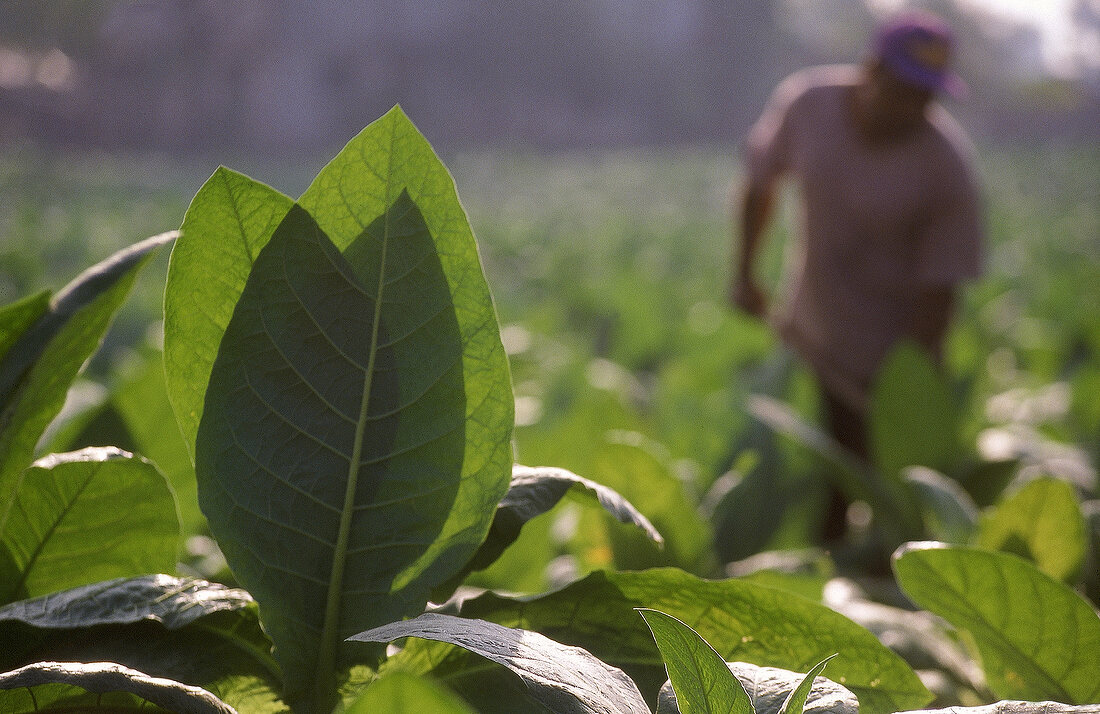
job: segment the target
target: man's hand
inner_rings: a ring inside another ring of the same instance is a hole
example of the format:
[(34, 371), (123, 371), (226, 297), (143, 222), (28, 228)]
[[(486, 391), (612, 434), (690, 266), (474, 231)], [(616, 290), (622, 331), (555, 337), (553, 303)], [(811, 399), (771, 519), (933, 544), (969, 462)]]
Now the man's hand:
[(765, 293), (752, 278), (735, 278), (730, 285), (729, 299), (732, 306), (736, 309), (740, 309), (748, 314), (762, 319), (766, 317), (768, 306), (768, 300)]

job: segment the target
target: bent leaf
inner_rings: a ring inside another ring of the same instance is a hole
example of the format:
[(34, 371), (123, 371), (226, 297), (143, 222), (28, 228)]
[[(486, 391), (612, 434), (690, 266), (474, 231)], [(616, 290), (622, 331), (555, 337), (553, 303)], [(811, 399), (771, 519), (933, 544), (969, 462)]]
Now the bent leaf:
[(544, 467), (538, 468), (514, 465), (509, 490), (499, 504), (488, 536), (469, 563), (468, 569), (472, 571), (488, 567), (517, 539), (523, 526), (532, 519), (552, 509), (558, 502), (569, 494), (595, 501), (620, 522), (633, 525), (640, 529), (655, 543), (662, 544), (663, 538), (650, 521), (620, 494), (612, 489), (563, 469)]
[(221, 166), (199, 189), (185, 215), (180, 237), (172, 250), (165, 287), (164, 369), (168, 394), (191, 456), (202, 413), (204, 397), (219, 345), (255, 260), (293, 204), (291, 199), (266, 185)]
[(388, 624), (353, 636), (350, 640), (364, 642), (387, 642), (405, 637), (416, 637), (454, 644), (508, 668), (523, 679), (534, 699), (554, 714), (648, 714), (649, 710), (633, 682), (620, 670), (606, 664), (580, 648), (563, 645), (538, 633), (504, 627), (493, 623), (432, 613), (427, 613), (410, 620)]
[[(205, 690), (166, 679), (151, 677), (139, 671), (108, 662), (81, 663), (40, 662), (0, 675), (0, 711), (47, 711), (54, 709), (93, 711), (101, 707), (106, 711), (148, 711), (141, 700), (152, 703), (164, 711), (180, 714), (236, 714), (235, 710)], [(140, 699), (111, 699), (104, 697), (110, 693), (126, 693), (135, 695)], [(92, 692), (94, 696), (80, 697), (81, 692)]]
[(1090, 605), (1072, 590), (1016, 556), (932, 543), (911, 543), (896, 551), (893, 565), (900, 586), (915, 603), (971, 634), (980, 651), (990, 690), (1003, 699), (1052, 700), (1071, 704), (1100, 703), (1100, 618)]
[(510, 384), (499, 340), (465, 333), (457, 314), (479, 314), (478, 324), (495, 320), (490, 303), (461, 302), (441, 272), (436, 246), (415, 205), (405, 195), (370, 224), (349, 251), (355, 263), (341, 255), (305, 211), (295, 206), (260, 253), (223, 338), (213, 369), (195, 449), (200, 503), (236, 577), (257, 599), (292, 701), (308, 695), (319, 710), (335, 696), (334, 674), (350, 654), (339, 643), (354, 632), (421, 611), (431, 589), (457, 572), (485, 537), (495, 504), (507, 488), (511, 415)]
[(1076, 706), (1047, 701), (1041, 702), (1019, 701), (1006, 700), (983, 706), (968, 707), (954, 706), (941, 709), (904, 712), (899, 714), (1100, 714), (1100, 705), (1088, 705)]
[(12, 603), (0, 608), (0, 622), (11, 621), (46, 629), (68, 629), (145, 621), (159, 622), (169, 629), (179, 629), (202, 617), (218, 612), (239, 610), (250, 606), (254, 601), (246, 591), (195, 578), (179, 578), (162, 574), (110, 580), (52, 593), (36, 598)]
[[(11, 343), (0, 361), (0, 538), (6, 532), (16, 478), (33, 460), (35, 445), (63, 405), (67, 391), (89, 357), (99, 345), (116, 312), (129, 292), (138, 272), (157, 248), (174, 240), (178, 233), (174, 231), (149, 238), (118, 252), (80, 274), (53, 298), (48, 309), (12, 341), (10, 333), (1, 339)], [(6, 311), (14, 329), (39, 309), (38, 296), (18, 310), (18, 314)]]
[(863, 713), (885, 714), (925, 704), (933, 698), (909, 666), (865, 629), (826, 607), (773, 588), (733, 579), (717, 581), (704, 580), (674, 568), (631, 572), (596, 572), (555, 592), (537, 596), (510, 598), (491, 592), (457, 603), (459, 614), (493, 621), (508, 626), (538, 631), (561, 642), (585, 648), (604, 661), (628, 671), (637, 681), (658, 679), (653, 692), (664, 681), (663, 664), (650, 633), (633, 609), (639, 607), (658, 609), (688, 624), (728, 661), (740, 661), (798, 671), (807, 670), (833, 653), (840, 653), (829, 665), (832, 677), (858, 695)]
[(17, 573), (0, 587), (0, 602), (9, 602), (112, 578), (174, 570), (179, 546), (179, 523), (174, 497), (165, 479), (149, 461), (112, 447), (92, 447), (80, 451), (43, 457), (23, 473), (16, 487), (3, 541)]
[(756, 714), (745, 690), (727, 667), (721, 656), (697, 633), (683, 622), (660, 611), (642, 608), (637, 610), (649, 627), (663, 659), (680, 711), (686, 714), (728, 713), (733, 714)]

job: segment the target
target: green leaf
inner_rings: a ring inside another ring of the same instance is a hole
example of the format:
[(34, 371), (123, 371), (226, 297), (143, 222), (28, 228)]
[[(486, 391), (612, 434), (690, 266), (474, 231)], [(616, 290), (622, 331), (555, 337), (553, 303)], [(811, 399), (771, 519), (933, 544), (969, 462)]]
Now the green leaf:
[(910, 486), (912, 492), (919, 503), (926, 530), (931, 536), (944, 541), (959, 544), (967, 543), (975, 531), (978, 517), (977, 507), (970, 496), (958, 482), (932, 469), (921, 466), (911, 466), (903, 468), (903, 478)]
[(905, 466), (919, 465), (943, 471), (948, 469), (957, 456), (958, 413), (944, 377), (926, 352), (914, 343), (902, 342), (887, 356), (880, 370), (873, 389), (868, 427), (873, 460), (885, 478), (898, 481)]
[(897, 542), (917, 537), (923, 532), (920, 513), (907, 485), (899, 478), (886, 478), (848, 452), (830, 436), (814, 425), (808, 423), (787, 404), (762, 395), (753, 395), (748, 401), (748, 410), (756, 418), (780, 434), (784, 434), (818, 454), (834, 467), (838, 484), (850, 497), (865, 500), (871, 505), (876, 514), (879, 525)]
[(482, 569), (494, 562), (518, 537), (523, 526), (532, 519), (550, 510), (569, 493), (581, 499), (595, 501), (620, 522), (636, 526), (657, 544), (663, 543), (663, 538), (646, 517), (621, 495), (612, 489), (563, 469), (547, 467), (536, 468), (514, 465), (509, 490), (499, 504), (488, 536), (468, 565), (469, 570)]
[(161, 573), (99, 582), (12, 603), (0, 608), (0, 622), (20, 622), (29, 626), (46, 629), (69, 629), (114, 624), (127, 624), (145, 621), (155, 621), (170, 629), (178, 629), (215, 612), (234, 611), (250, 607), (254, 601), (246, 591), (195, 578), (179, 578)]
[(678, 619), (656, 610), (640, 608), (639, 612), (649, 627), (660, 651), (681, 712), (685, 714), (712, 713), (756, 714), (742, 685), (731, 673), (722, 657), (690, 627)]
[(633, 682), (619, 669), (609, 666), (582, 649), (563, 645), (538, 633), (504, 627), (493, 623), (426, 612), (414, 619), (388, 624), (353, 636), (350, 640), (364, 642), (388, 642), (405, 637), (416, 637), (454, 644), (508, 668), (522, 678), (534, 698), (549, 711), (558, 714), (648, 714), (649, 710)]
[(40, 662), (0, 675), (0, 690), (8, 690), (0, 692), (0, 711), (33, 711), (57, 709), (73, 710), (72, 696), (82, 690), (100, 695), (110, 693), (123, 692), (135, 695), (141, 699), (104, 702), (99, 696), (80, 703), (77, 711), (96, 710), (102, 707), (104, 711), (149, 710), (142, 707), (141, 700), (148, 701), (166, 711), (178, 714), (236, 714), (235, 710), (204, 690), (167, 679), (151, 677), (139, 671), (108, 662), (80, 663)]
[(109, 446), (44, 457), (24, 472), (16, 488), (2, 540), (17, 569), (18, 576), (3, 585), (0, 602), (8, 602), (106, 579), (175, 569), (179, 545), (179, 524), (174, 498), (163, 476), (146, 460)]
[[(177, 233), (171, 232), (149, 238), (122, 250), (82, 273), (52, 299), (48, 310), (18, 336), (0, 360), (0, 534), (5, 532), (18, 476), (32, 461), (36, 444), (48, 425), (61, 409), (68, 389), (102, 339), (116, 312), (128, 293), (138, 272), (157, 248), (175, 239)], [(39, 297), (31, 299), (33, 306), (23, 305), (19, 320), (6, 312), (14, 326), (36, 312)]]
[(291, 199), (266, 185), (221, 166), (200, 188), (185, 214), (180, 237), (172, 250), (165, 287), (165, 309), (164, 364), (168, 394), (189, 450), (192, 456), (210, 375), (220, 343), (255, 260), (293, 204)]
[(555, 592), (537, 596), (509, 598), (492, 592), (456, 603), (461, 616), (487, 619), (507, 626), (539, 631), (556, 640), (585, 648), (607, 663), (623, 668), (638, 681), (656, 681), (654, 692), (664, 680), (663, 665), (650, 633), (633, 611), (638, 607), (656, 608), (686, 623), (708, 641), (727, 661), (740, 661), (804, 672), (833, 653), (841, 654), (829, 664), (832, 677), (858, 695), (863, 712), (888, 713), (925, 704), (932, 698), (910, 667), (866, 630), (828, 608), (780, 590), (737, 580), (708, 581), (675, 569), (652, 569), (640, 572), (596, 572)]
[(834, 658), (835, 653), (814, 666), (791, 692), (784, 701), (779, 714), (803, 714), (806, 703), (815, 682), (816, 677), (822, 672), (830, 660)]
[(1014, 553), (1035, 563), (1039, 569), (1052, 577), (1068, 583), (1074, 582), (1081, 571), (1087, 550), (1086, 525), (1073, 487), (1067, 482), (1052, 478), (1040, 478), (1032, 481), (1014, 493), (1007, 496), (995, 507), (982, 516), (974, 542), (977, 547)]
[(512, 407), (508, 370), (485, 286), (481, 282), (483, 300), (474, 300), (466, 283), (481, 278), (474, 250), (460, 289), (453, 292), (438, 257), (452, 253), (449, 244), (428, 232), (416, 206), (404, 195), (368, 226), (343, 257), (302, 208), (293, 207), (258, 258), (228, 326), (213, 368), (195, 451), (200, 503), (236, 577), (257, 599), (292, 701), (309, 693), (317, 710), (331, 705), (334, 671), (348, 659), (339, 642), (362, 629), (421, 611), (431, 589), (456, 573), (481, 543), (509, 479)]
[(43, 291), (36, 294), (28, 296), (16, 302), (0, 307), (0, 360), (3, 360), (7, 353), (20, 337), (40, 318), (44, 315), (49, 308), (51, 293), (47, 291)]
[[(804, 710), (807, 714), (858, 714), (859, 704), (854, 694), (844, 687), (823, 677), (810, 680), (808, 676), (778, 668), (764, 667), (741, 662), (727, 662), (727, 666), (743, 687), (751, 702), (756, 714), (779, 714), (803, 683), (813, 682), (807, 693)], [(680, 714), (677, 699), (669, 682), (659, 692), (657, 714)]]
[(402, 672), (394, 672), (380, 678), (369, 686), (364, 694), (345, 710), (345, 714), (371, 714), (375, 712), (386, 712), (392, 714), (475, 714), (474, 710), (453, 693), (425, 678)]
[(279, 700), (280, 673), (270, 653), (271, 644), (261, 630), (254, 600), (244, 591), (196, 579), (154, 575), (98, 583), (0, 607), (0, 670), (39, 660), (82, 662), (112, 661), (153, 675), (203, 687), (239, 710), (251, 713), (286, 711), (286, 705)]
[(900, 549), (894, 554), (894, 568), (900, 586), (915, 603), (971, 634), (981, 655), (990, 689), (999, 697), (1039, 701), (1046, 699), (1073, 704), (1100, 703), (1100, 618), (1088, 603), (1069, 588), (1016, 556), (932, 543), (912, 543)]

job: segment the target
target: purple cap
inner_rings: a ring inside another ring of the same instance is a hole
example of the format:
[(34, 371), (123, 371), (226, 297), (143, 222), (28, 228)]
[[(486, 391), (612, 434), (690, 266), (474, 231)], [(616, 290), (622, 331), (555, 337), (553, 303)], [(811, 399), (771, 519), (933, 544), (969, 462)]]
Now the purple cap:
[(953, 33), (949, 25), (939, 17), (930, 13), (904, 13), (879, 28), (875, 41), (875, 54), (890, 71), (903, 81), (928, 90), (943, 91), (952, 96), (960, 97), (967, 93), (966, 83), (948, 67), (953, 50)]

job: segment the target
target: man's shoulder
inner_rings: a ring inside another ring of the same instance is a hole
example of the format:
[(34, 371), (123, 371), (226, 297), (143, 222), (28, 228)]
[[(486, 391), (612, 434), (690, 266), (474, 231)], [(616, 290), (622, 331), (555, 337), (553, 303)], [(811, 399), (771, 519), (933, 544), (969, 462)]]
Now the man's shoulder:
[(937, 103), (930, 108), (928, 114), (928, 123), (932, 145), (942, 161), (947, 164), (959, 168), (968, 168), (975, 162), (976, 152), (972, 141), (966, 132), (958, 122), (943, 106)]
[(842, 65), (838, 64), (808, 67), (797, 71), (787, 77), (779, 86), (780, 90), (792, 96), (798, 96), (815, 93), (826, 93), (842, 90), (857, 84), (859, 77), (859, 67), (855, 65)]

